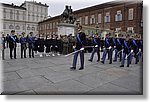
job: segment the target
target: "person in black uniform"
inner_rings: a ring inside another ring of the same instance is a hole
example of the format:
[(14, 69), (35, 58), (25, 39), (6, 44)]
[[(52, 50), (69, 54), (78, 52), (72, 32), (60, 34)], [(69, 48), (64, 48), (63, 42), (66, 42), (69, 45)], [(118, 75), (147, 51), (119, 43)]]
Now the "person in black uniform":
[(79, 70), (83, 70), (84, 68), (84, 47), (86, 44), (86, 37), (85, 33), (82, 32), (82, 26), (79, 26), (78, 31), (79, 31), (77, 35), (76, 36), (76, 41), (75, 48), (75, 52), (76, 50), (80, 50), (81, 51), (77, 52), (74, 54), (73, 63), (72, 67), (69, 69), (74, 70), (76, 69), (76, 65), (79, 52), (80, 53), (80, 57), (81, 67), (80, 66)]
[(23, 31), (22, 36), (20, 39), (21, 47), (21, 58), (23, 58), (23, 52), (24, 54), (24, 58), (26, 58), (26, 48), (27, 50), (26, 41), (27, 43), (26, 39), (25, 35), (24, 37), (25, 33)]
[(136, 56), (138, 57), (138, 61), (137, 64), (139, 62), (141, 55), (142, 57), (143, 49), (143, 41), (139, 35), (138, 40), (137, 44), (138, 44), (139, 51)]
[(29, 58), (31, 58), (31, 55), (34, 59), (34, 43), (33, 32), (30, 32), (29, 35), (28, 34), (26, 39), (28, 44), (29, 52)]
[(51, 39), (49, 34), (46, 38), (45, 42), (46, 50), (46, 56), (50, 56), (50, 50), (51, 52), (50, 48), (51, 44)]
[(9, 34), (7, 34), (6, 39), (6, 43), (7, 47), (6, 45), (7, 49), (9, 45)]
[(16, 35), (15, 34), (15, 30), (12, 30), (10, 36), (9, 37), (9, 41), (8, 39), (9, 43), (10, 53), (10, 58), (12, 59), (13, 58), (12, 53), (14, 49), (14, 59), (16, 59), (16, 50), (18, 39)]
[[(104, 43), (104, 48), (105, 46), (103, 53), (103, 55), (101, 63), (105, 64), (103, 63), (105, 63), (106, 55), (108, 54), (109, 57), (110, 51), (112, 48), (110, 42), (109, 34), (106, 34), (106, 37)], [(111, 60), (109, 63), (111, 64)]]
[(100, 47), (100, 39), (98, 35), (98, 33), (96, 33), (93, 39), (93, 46), (94, 46), (90, 59), (87, 61), (91, 61), (92, 63), (95, 52), (97, 52), (97, 56), (98, 56), (97, 62), (101, 61), (100, 60), (100, 49), (99, 51)]
[(38, 52), (40, 53), (40, 57), (43, 57), (44, 53), (44, 36), (42, 35), (40, 35), (40, 38), (38, 40)]
[(138, 56), (136, 56), (139, 51), (138, 43), (137, 39), (137, 35), (136, 35), (132, 37), (131, 40), (131, 49), (133, 50), (134, 54), (134, 56), (131, 55), (131, 57), (130, 62), (131, 60), (130, 64), (132, 62), (132, 58), (135, 57), (136, 61), (135, 59), (135, 64), (137, 64), (138, 60)]
[(123, 40), (123, 55), (121, 63), (121, 66), (119, 67), (124, 67), (124, 62), (126, 58), (127, 55), (127, 67), (129, 67), (130, 63), (131, 49), (131, 43), (129, 39), (129, 34), (128, 36), (127, 34), (126, 39)]
[(35, 36), (34, 41), (34, 49), (35, 55), (37, 55), (38, 47), (38, 36)]
[(112, 60), (113, 52), (116, 48), (116, 34), (115, 37), (111, 37), (110, 39), (110, 43), (111, 49), (109, 51), (109, 57), (110, 63), (108, 64), (112, 64)]
[(120, 33), (118, 36), (118, 38), (116, 38), (116, 47), (115, 51), (114, 62), (118, 61), (117, 60), (117, 57), (119, 54), (120, 60), (121, 63), (122, 53), (122, 43), (123, 45), (121, 35)]

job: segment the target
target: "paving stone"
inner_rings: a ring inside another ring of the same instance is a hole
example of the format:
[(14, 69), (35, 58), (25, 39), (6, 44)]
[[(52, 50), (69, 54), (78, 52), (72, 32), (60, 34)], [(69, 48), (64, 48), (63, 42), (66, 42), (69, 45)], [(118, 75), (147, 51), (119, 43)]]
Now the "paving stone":
[(127, 89), (122, 87), (117, 86), (110, 83), (106, 83), (108, 84), (105, 84), (96, 88), (89, 91), (90, 92), (85, 92), (85, 94), (93, 94), (106, 95), (113, 95), (111, 94), (115, 95), (113, 94), (120, 95), (128, 94), (126, 95), (131, 94), (137, 94), (137, 92), (132, 90)]
[(126, 88), (131, 90), (136, 91), (139, 93), (143, 93), (141, 92), (142, 90), (142, 85), (141, 84), (142, 80), (141, 80), (137, 77), (132, 75), (128, 75), (130, 76), (122, 77), (120, 78), (111, 82), (112, 83), (118, 86)]
[(84, 84), (89, 86), (95, 88), (99, 86), (114, 80), (118, 78), (118, 77), (114, 75), (110, 75), (105, 73), (99, 72), (95, 73), (91, 73), (80, 77), (75, 79), (76, 80), (77, 80), (82, 83), (84, 83)]
[(11, 81), (7, 81), (3, 83), (3, 87), (4, 91), (3, 94), (13, 94), (24, 91), (29, 90), (40, 87), (49, 83), (51, 83), (49, 81), (44, 78), (40, 76), (36, 76), (38, 77), (26, 78), (22, 79), (18, 79)]
[(68, 80), (61, 82), (60, 82), (53, 85), (58, 89), (59, 94), (82, 94), (87, 91), (91, 90), (93, 88), (86, 86), (88, 85), (85, 85), (77, 81), (73, 80)]
[(9, 73), (4, 73), (3, 76), (4, 80), (3, 78), (3, 81), (8, 81), (16, 79), (20, 79), (20, 78), (16, 72), (7, 72)]

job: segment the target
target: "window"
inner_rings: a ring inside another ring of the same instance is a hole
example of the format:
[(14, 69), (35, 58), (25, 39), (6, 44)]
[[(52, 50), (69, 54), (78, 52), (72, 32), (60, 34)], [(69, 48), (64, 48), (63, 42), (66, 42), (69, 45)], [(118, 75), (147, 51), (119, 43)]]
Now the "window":
[(32, 27), (32, 31), (35, 31), (35, 27)]
[(85, 24), (88, 24), (88, 16), (85, 16)]
[(17, 9), (17, 20), (19, 20), (19, 11)]
[(128, 20), (133, 20), (133, 8), (131, 8), (130, 10), (129, 8), (128, 16)]
[(10, 10), (10, 19), (13, 19), (13, 12), (14, 11)]
[(25, 11), (23, 11), (23, 20), (25, 20), (25, 15), (26, 17), (25, 12)]
[(6, 29), (6, 24), (4, 22), (3, 27), (3, 29)]
[(122, 21), (122, 17), (121, 10), (120, 10), (116, 12), (118, 13), (115, 15), (115, 21)]
[(82, 24), (82, 17), (79, 17), (80, 25)]
[(98, 14), (98, 23), (101, 23), (101, 19), (102, 15), (100, 14)]
[(36, 21), (39, 21), (38, 17), (39, 18), (38, 14), (37, 13)]
[(23, 27), (22, 29), (25, 30), (25, 25), (23, 24), (22, 28)]
[(28, 21), (30, 21), (30, 14), (28, 14)]
[(132, 27), (128, 27), (127, 30), (128, 33), (134, 33), (134, 28)]
[(20, 26), (18, 24), (16, 27), (16, 30), (20, 30)]
[(30, 30), (30, 26), (28, 24), (27, 30)]
[(53, 22), (53, 28), (55, 28), (55, 22)]
[(110, 14), (111, 13), (107, 12), (105, 18), (105, 22), (110, 22)]
[(50, 29), (52, 29), (52, 23), (50, 23)]
[(91, 15), (90, 24), (94, 24), (95, 22), (95, 15)]
[(11, 26), (10, 24), (9, 29), (13, 29), (14, 28), (12, 24)]
[(32, 21), (36, 20), (35, 19), (34, 16), (34, 12), (32, 16)]
[(30, 5), (28, 5), (28, 9), (30, 12)]
[(6, 18), (6, 9), (4, 8), (3, 14), (4, 12), (4, 18)]
[(122, 31), (121, 30), (121, 26), (120, 28), (116, 28), (116, 32)]

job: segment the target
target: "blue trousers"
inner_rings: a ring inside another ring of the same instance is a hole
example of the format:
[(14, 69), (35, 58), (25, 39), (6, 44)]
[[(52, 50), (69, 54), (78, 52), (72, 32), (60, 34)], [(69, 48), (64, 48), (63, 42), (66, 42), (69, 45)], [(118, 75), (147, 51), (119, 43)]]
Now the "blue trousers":
[[(121, 65), (124, 65), (125, 59), (127, 54), (128, 55), (130, 53), (123, 53), (122, 62), (121, 60)], [(133, 55), (130, 54), (127, 59), (127, 66), (129, 66), (131, 60), (131, 56)]]
[(112, 56), (113, 48), (111, 49), (105, 49), (103, 53), (102, 61), (105, 62), (106, 57), (107, 53), (109, 55), (109, 59), (111, 63), (112, 61)]
[(90, 60), (93, 60), (94, 55), (97, 51), (98, 60), (100, 60), (100, 55), (99, 48), (93, 48), (92, 54), (91, 55)]
[[(116, 49), (115, 48), (115, 53), (114, 60), (117, 61), (117, 59), (118, 51), (119, 53), (120, 61), (121, 61), (122, 56), (122, 51), (120, 50)], [(120, 51), (121, 51), (120, 53), (119, 51)]]
[(84, 68), (84, 50), (82, 51), (80, 51), (74, 54), (73, 63), (73, 67), (77, 67), (76, 66), (78, 55), (80, 52), (80, 58), (81, 68)]

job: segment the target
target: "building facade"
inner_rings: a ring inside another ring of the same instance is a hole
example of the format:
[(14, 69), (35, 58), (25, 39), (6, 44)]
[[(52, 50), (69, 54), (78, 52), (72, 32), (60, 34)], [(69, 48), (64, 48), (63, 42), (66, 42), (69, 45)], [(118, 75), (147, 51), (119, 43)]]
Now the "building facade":
[(48, 16), (48, 8), (47, 4), (41, 4), (40, 2), (38, 3), (34, 1), (26, 1), (19, 6), (14, 5), (13, 3), (11, 4), (9, 4), (1, 3), (1, 11), (3, 16), (2, 17), (2, 26), (1, 33), (2, 31), (5, 35), (10, 33), (11, 30), (15, 30), (16, 32), (16, 34), (22, 34), (20, 33), (25, 32), (26, 34), (30, 34), (28, 33), (33, 32), (36, 36), (38, 33), (38, 22), (43, 20), (47, 18)]
[[(112, 1), (114, 2), (110, 2), (82, 9), (78, 10), (73, 12), (76, 17), (80, 22), (79, 22), (84, 28), (84, 32), (87, 34), (89, 34), (97, 32), (101, 32), (106, 29), (111, 30), (118, 32), (121, 31), (133, 33), (142, 34), (143, 30), (142, 29), (142, 9), (143, 11), (142, 4), (143, 6), (142, 1)], [(39, 22), (39, 33), (42, 34), (48, 35), (49, 34), (57, 34), (57, 27), (56, 23), (59, 23), (60, 21), (60, 16), (55, 16), (57, 17), (50, 18), (41, 22)]]

